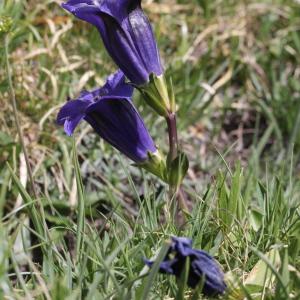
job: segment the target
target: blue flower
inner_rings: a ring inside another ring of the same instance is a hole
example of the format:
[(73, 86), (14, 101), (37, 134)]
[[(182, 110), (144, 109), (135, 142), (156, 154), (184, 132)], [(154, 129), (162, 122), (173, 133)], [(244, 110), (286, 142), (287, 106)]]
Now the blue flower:
[(83, 91), (77, 99), (69, 101), (62, 107), (58, 115), (57, 120), (58, 124), (63, 125), (66, 133), (70, 136), (82, 119), (88, 122), (99, 135), (101, 137), (121, 152), (137, 163), (141, 163), (146, 162), (150, 153), (156, 153), (157, 150), (151, 137), (142, 119), (132, 103), (131, 98), (133, 91), (133, 87), (125, 82), (125, 76), (120, 70), (114, 74), (108, 77), (106, 84), (102, 88), (98, 88), (92, 91)]
[(141, 8), (141, 0), (69, 0), (61, 6), (77, 17), (96, 26), (101, 36), (108, 53), (130, 81), (137, 85), (143, 85), (149, 81), (149, 75), (152, 73), (158, 76), (163, 73), (158, 50), (153, 31), (148, 19)]
[[(206, 252), (201, 250), (193, 249), (191, 240), (183, 237), (172, 237), (171, 245), (166, 256), (160, 266), (160, 272), (162, 273), (175, 275), (179, 279), (184, 268), (187, 256), (190, 263), (187, 284), (189, 287), (194, 288), (203, 281), (203, 287), (202, 291), (204, 295), (210, 296), (214, 296), (225, 293), (226, 285), (224, 281), (224, 275), (215, 260)], [(146, 260), (146, 264), (151, 267), (154, 262)]]

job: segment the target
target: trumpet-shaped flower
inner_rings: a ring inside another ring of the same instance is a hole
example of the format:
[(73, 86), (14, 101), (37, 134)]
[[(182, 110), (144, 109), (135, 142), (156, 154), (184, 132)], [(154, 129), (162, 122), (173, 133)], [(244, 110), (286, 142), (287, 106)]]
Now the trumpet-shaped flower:
[(69, 0), (61, 6), (77, 17), (96, 26), (101, 36), (108, 53), (130, 81), (137, 85), (143, 85), (149, 81), (149, 75), (152, 73), (158, 76), (163, 73), (158, 50), (153, 31), (148, 19), (141, 8), (141, 0)]
[[(160, 266), (160, 272), (162, 273), (175, 275), (179, 279), (184, 268), (188, 257), (189, 259), (189, 271), (187, 283), (191, 288), (195, 288), (198, 284), (203, 283), (202, 293), (208, 296), (214, 296), (219, 294), (223, 294), (226, 288), (226, 285), (224, 281), (224, 276), (216, 262), (209, 254), (204, 251), (195, 249), (192, 248), (192, 242), (190, 239), (182, 237), (173, 237), (167, 254)], [(145, 259), (146, 264), (151, 267), (154, 262)]]
[(97, 133), (101, 137), (136, 163), (144, 163), (148, 158), (150, 154), (156, 153), (157, 150), (151, 137), (142, 119), (132, 103), (131, 98), (133, 91), (133, 87), (125, 83), (125, 75), (120, 71), (108, 77), (105, 85), (92, 91), (83, 91), (77, 99), (68, 101), (61, 109), (58, 115), (57, 120), (58, 124), (63, 125), (66, 133), (71, 136), (78, 123), (83, 119), (89, 123)]

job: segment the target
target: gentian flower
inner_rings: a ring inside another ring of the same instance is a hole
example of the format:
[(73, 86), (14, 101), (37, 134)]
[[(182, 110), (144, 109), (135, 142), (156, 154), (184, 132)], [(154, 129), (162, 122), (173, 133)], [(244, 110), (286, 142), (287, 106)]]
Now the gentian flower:
[[(192, 240), (182, 237), (172, 237), (171, 243), (167, 254), (160, 266), (160, 272), (162, 273), (175, 275), (179, 279), (184, 269), (187, 257), (189, 257), (189, 264), (190, 262), (187, 284), (189, 287), (194, 288), (203, 281), (203, 287), (202, 291), (204, 295), (210, 296), (214, 296), (225, 293), (226, 285), (224, 281), (224, 275), (214, 259), (205, 251), (194, 249), (192, 247)], [(146, 264), (151, 267), (154, 262), (145, 259)]]
[(136, 163), (141, 164), (146, 162), (150, 156), (156, 154), (157, 150), (151, 137), (142, 119), (132, 103), (131, 98), (133, 91), (133, 87), (125, 82), (125, 76), (120, 70), (114, 74), (108, 77), (106, 84), (102, 87), (90, 91), (83, 91), (77, 99), (69, 101), (62, 107), (58, 115), (57, 120), (58, 124), (63, 125), (66, 133), (71, 136), (74, 130), (81, 120), (87, 121), (100, 136), (109, 143)]
[(149, 75), (153, 73), (158, 76), (163, 73), (158, 50), (153, 31), (148, 19), (141, 8), (141, 0), (69, 0), (61, 6), (80, 19), (81, 19), (96, 26), (101, 36), (108, 53), (130, 81), (136, 85), (143, 85), (149, 81)]

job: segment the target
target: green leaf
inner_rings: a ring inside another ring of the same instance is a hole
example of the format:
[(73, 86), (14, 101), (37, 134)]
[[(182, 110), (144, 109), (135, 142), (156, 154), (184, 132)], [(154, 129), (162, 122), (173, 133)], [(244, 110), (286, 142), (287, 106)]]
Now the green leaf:
[(77, 188), (78, 198), (78, 214), (77, 229), (76, 250), (76, 258), (77, 262), (80, 260), (83, 253), (83, 238), (85, 215), (85, 198), (84, 189), (80, 172), (80, 168), (77, 155), (75, 139), (73, 139), (73, 159), (75, 172)]
[(255, 232), (259, 232), (257, 231), (261, 228), (263, 220), (263, 212), (257, 208), (252, 208), (250, 211), (249, 216), (249, 220), (250, 224)]
[(229, 193), (228, 188), (225, 181), (226, 177), (223, 173), (219, 172), (217, 179), (218, 200), (217, 205), (218, 203), (218, 211), (217, 209), (218, 216), (222, 222), (222, 225), (226, 227), (230, 226), (232, 218), (229, 214), (228, 211)]
[(0, 131), (0, 147), (7, 146), (15, 143), (14, 142), (14, 141), (11, 136), (10, 136), (6, 133), (2, 131)]
[(149, 299), (150, 291), (151, 293), (151, 288), (153, 287), (155, 278), (158, 273), (160, 265), (160, 264), (164, 259), (170, 247), (170, 242), (165, 242), (160, 251), (156, 259), (155, 258), (155, 263), (152, 265), (151, 270), (148, 276), (146, 282), (145, 280), (141, 288), (142, 293), (142, 297), (138, 299), (141, 299), (145, 300)]
[(242, 199), (240, 196), (242, 177), (242, 173), (240, 163), (238, 163), (236, 167), (235, 173), (233, 174), (232, 181), (232, 186), (230, 191), (228, 207), (229, 211), (228, 212), (231, 217), (232, 215), (232, 217), (231, 224), (232, 222), (234, 217), (238, 217), (239, 220), (241, 220), (244, 214), (243, 213), (244, 208), (243, 206)]
[(275, 295), (276, 299), (285, 299), (283, 298), (287, 292), (288, 295), (289, 293), (289, 285), (290, 279), (289, 268), (289, 264), (288, 249), (286, 246), (283, 250), (281, 261), (282, 261), (281, 265), (280, 270), (283, 286), (277, 283)]
[[(281, 262), (279, 253), (278, 249), (273, 249), (264, 255), (262, 255), (261, 259), (258, 261), (250, 272), (245, 281), (245, 286), (255, 292), (261, 291), (266, 288), (271, 289), (275, 279), (274, 269), (275, 271), (279, 268)], [(271, 264), (273, 266), (274, 270), (273, 271), (270, 267)]]
[(177, 282), (178, 286), (178, 291), (176, 295), (176, 300), (183, 300), (185, 299), (185, 295), (184, 295), (187, 284), (189, 273), (190, 262), (190, 258), (188, 257), (187, 257), (184, 268), (180, 276), (180, 277)]

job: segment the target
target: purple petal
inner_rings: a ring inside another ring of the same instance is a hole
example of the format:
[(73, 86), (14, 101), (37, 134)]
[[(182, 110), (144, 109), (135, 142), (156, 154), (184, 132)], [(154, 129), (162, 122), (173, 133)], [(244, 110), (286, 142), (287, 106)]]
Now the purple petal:
[(121, 26), (123, 21), (127, 18), (129, 12), (133, 9), (134, 9), (141, 4), (141, 0), (117, 0), (119, 1), (111, 0), (105, 0), (101, 2), (100, 7), (101, 11), (111, 16), (116, 19), (119, 23)]
[(73, 133), (76, 127), (82, 119), (84, 117), (80, 116), (78, 116), (73, 119), (69, 120), (70, 119), (66, 119), (64, 123), (64, 130), (68, 136), (71, 136)]
[(91, 103), (92, 102), (81, 100), (71, 100), (66, 103), (60, 110), (57, 117), (57, 123), (60, 125), (64, 125), (65, 132), (70, 136), (73, 134), (74, 130), (81, 120), (84, 118), (86, 109)]
[(147, 17), (138, 5), (135, 9), (131, 11), (128, 18), (129, 22), (129, 27), (127, 22), (124, 23), (124, 26), (126, 26), (130, 33), (136, 48), (143, 63), (145, 67), (149, 74), (153, 73), (160, 76), (163, 72), (161, 65), (159, 53), (154, 34), (150, 23)]
[(103, 40), (104, 44), (108, 51), (110, 55), (113, 49), (111, 44), (109, 43), (109, 39), (106, 27), (102, 18), (104, 14), (101, 10), (100, 5), (97, 1), (89, 0), (71, 0), (66, 3), (62, 3), (62, 7), (71, 13), (78, 18), (91, 24), (96, 26)]
[(78, 124), (83, 118), (89, 123), (100, 136), (121, 152), (128, 156), (129, 158), (138, 163), (142, 162), (148, 158), (148, 152), (155, 152), (157, 150), (151, 137), (142, 119), (132, 103), (131, 98), (133, 91), (133, 87), (125, 82), (125, 77), (122, 71), (118, 70), (117, 72), (108, 77), (106, 84), (102, 87), (90, 91), (82, 91), (77, 100), (73, 100), (66, 103), (61, 109), (58, 115), (57, 120), (58, 124), (63, 125), (67, 134), (71, 135)]
[(193, 250), (192, 249), (192, 240), (184, 237), (172, 237), (172, 250), (175, 251), (182, 256), (187, 256), (191, 254)]
[(205, 278), (203, 290), (204, 294), (209, 295), (221, 294), (225, 292), (226, 286), (224, 280), (224, 276), (217, 263), (209, 254), (203, 251), (199, 250), (194, 251), (197, 252), (197, 256), (191, 257), (191, 267), (189, 276), (188, 283), (191, 287), (195, 287), (199, 282), (204, 275), (204, 279)]
[(111, 95), (124, 97), (129, 98), (131, 98), (134, 90), (133, 86), (125, 83), (125, 78), (126, 80), (124, 73), (120, 70), (119, 69), (116, 73), (112, 74), (108, 77), (106, 82), (104, 86), (96, 92), (99, 94), (104, 96), (105, 95)]
[(102, 18), (105, 25), (105, 39), (103, 34), (101, 34), (104, 43), (109, 53), (115, 62), (128, 78), (134, 83), (138, 85), (144, 84), (149, 78), (149, 74), (143, 62), (131, 36), (129, 31), (125, 30), (113, 19), (111, 17), (103, 16)]
[(141, 0), (70, 0), (65, 3), (61, 5), (72, 13), (74, 13), (75, 9), (78, 10), (92, 9), (97, 11), (99, 13), (104, 13), (112, 17), (117, 20), (121, 26), (123, 20), (127, 17), (129, 11), (133, 9), (141, 3)]
[(153, 32), (150, 24), (140, 5), (141, 0), (102, 0), (71, 0), (61, 6), (77, 17), (96, 26), (102, 38), (104, 44), (111, 57), (128, 78), (134, 83), (138, 85), (142, 85), (149, 80), (149, 75), (154, 72), (157, 76), (163, 73), (158, 50)]
[[(188, 257), (189, 257), (190, 265), (187, 284), (192, 288), (195, 288), (204, 278), (203, 294), (210, 296), (213, 296), (224, 293), (227, 287), (224, 281), (224, 275), (214, 258), (204, 251), (195, 249), (192, 248), (192, 240), (182, 237), (172, 237), (172, 243), (166, 256), (160, 266), (160, 272), (175, 275), (176, 277), (180, 277)], [(145, 260), (145, 262), (150, 268), (154, 262)]]
[(123, 153), (135, 162), (141, 162), (147, 159), (148, 152), (155, 152), (156, 148), (152, 139), (143, 121), (130, 100), (126, 98), (120, 99), (120, 97), (105, 96), (99, 101), (90, 106), (86, 112), (85, 120), (89, 123), (100, 136), (121, 152)]
[(101, 20), (101, 18), (99, 18), (99, 14), (101, 12), (98, 6), (93, 3), (93, 1), (86, 1), (88, 0), (82, 1), (72, 1), (72, 0), (62, 4), (62, 7), (71, 13), (75, 16), (96, 26), (98, 26), (99, 19)]
[[(178, 271), (178, 265), (177, 267), (178, 261), (179, 260), (175, 258), (175, 259), (170, 260), (166, 260), (166, 259), (162, 262), (160, 263), (159, 270), (162, 274), (163, 273), (175, 275), (177, 275)], [(144, 259), (145, 264), (151, 268), (154, 263), (155, 262), (145, 259)], [(180, 270), (181, 272), (181, 269)]]
[(162, 273), (173, 274), (171, 275), (176, 275), (176, 269), (175, 264), (176, 266), (177, 261), (175, 258), (174, 260), (166, 261), (161, 262), (160, 265), (160, 270)]

